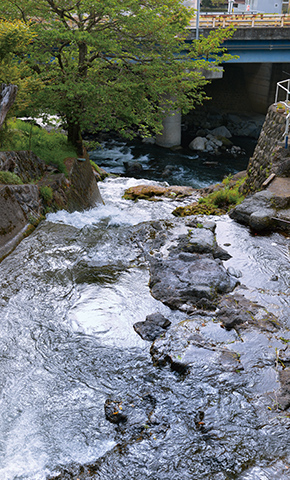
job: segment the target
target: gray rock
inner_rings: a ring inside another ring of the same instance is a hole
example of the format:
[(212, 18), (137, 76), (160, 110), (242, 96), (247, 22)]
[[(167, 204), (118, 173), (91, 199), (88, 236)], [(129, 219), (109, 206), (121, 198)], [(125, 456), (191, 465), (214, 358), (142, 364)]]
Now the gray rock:
[(272, 208), (271, 200), (272, 200), (274, 196), (271, 192), (266, 191), (262, 191), (256, 193), (252, 196), (247, 197), (243, 202), (235, 207), (229, 214), (229, 216), (238, 222), (247, 225), (249, 225), (250, 216), (255, 212), (261, 209), (268, 209)]
[(234, 328), (239, 331), (252, 327), (258, 327), (260, 331), (275, 332), (280, 327), (276, 317), (260, 305), (254, 303), (239, 294), (225, 295), (219, 303), (218, 306), (217, 318), (221, 321), (222, 325), (228, 330)]
[[(152, 345), (150, 351), (154, 364), (162, 366), (168, 364), (170, 365), (171, 369), (180, 373), (185, 373), (191, 366), (202, 368), (206, 367), (210, 369), (219, 368), (229, 371), (234, 371), (238, 368), (241, 368), (238, 357), (234, 352), (228, 350), (224, 347), (214, 345), (196, 331), (196, 323), (189, 321), (178, 325), (170, 330), (164, 338), (157, 339)], [(201, 319), (197, 316), (195, 316), (195, 322)], [(202, 321), (206, 320), (202, 317)]]
[(232, 136), (231, 132), (225, 126), (221, 126), (214, 129), (210, 132), (212, 135), (216, 137), (219, 136), (227, 138), (231, 138)]
[(160, 313), (155, 313), (147, 316), (145, 322), (138, 322), (133, 325), (134, 330), (140, 335), (142, 339), (150, 341), (154, 340), (167, 330), (166, 329), (171, 325), (171, 322)]
[(290, 405), (290, 368), (286, 368), (286, 369), (279, 372), (279, 378), (281, 386), (281, 389), (279, 394), (277, 398), (278, 402), (278, 407), (279, 407), (283, 410), (289, 409)]
[(190, 141), (189, 147), (190, 149), (199, 151), (203, 151), (205, 150), (206, 142), (206, 138), (202, 137), (196, 137), (191, 143)]
[(270, 231), (273, 227), (275, 222), (271, 219), (275, 216), (275, 210), (270, 208), (267, 209), (261, 208), (251, 214), (249, 220), (249, 225), (253, 231), (257, 232)]
[[(209, 255), (188, 254), (183, 253), (159, 259), (152, 258), (150, 264), (150, 287), (153, 297), (161, 301), (172, 308), (180, 308), (183, 304), (196, 305), (200, 300), (204, 299), (210, 302), (215, 302), (219, 294), (232, 291), (238, 283), (237, 280), (230, 276), (220, 262)], [(209, 307), (211, 305), (207, 302)]]

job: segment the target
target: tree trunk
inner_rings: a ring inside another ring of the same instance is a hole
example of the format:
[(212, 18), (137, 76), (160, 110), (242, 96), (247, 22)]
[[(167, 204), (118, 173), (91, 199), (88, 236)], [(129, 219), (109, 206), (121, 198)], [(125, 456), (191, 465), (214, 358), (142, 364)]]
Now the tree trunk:
[(1, 85), (0, 96), (0, 129), (1, 129), (6, 117), (8, 112), (14, 103), (15, 101), (18, 88), (16, 85), (9, 85), (3, 84)]
[(70, 122), (69, 120), (67, 121), (68, 127), (68, 142), (72, 144), (72, 146), (76, 149), (78, 157), (82, 157), (83, 155), (83, 145), (80, 126), (78, 123)]

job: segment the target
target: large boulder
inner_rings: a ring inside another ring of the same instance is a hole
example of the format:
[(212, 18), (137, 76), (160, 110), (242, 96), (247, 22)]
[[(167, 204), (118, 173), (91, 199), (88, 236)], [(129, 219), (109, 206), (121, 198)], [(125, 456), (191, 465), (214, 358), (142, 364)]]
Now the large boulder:
[[(174, 309), (189, 309), (195, 307), (214, 309), (219, 295), (233, 290), (238, 283), (237, 279), (230, 275), (224, 267), (220, 259), (227, 253), (216, 244), (213, 225), (205, 223), (205, 227), (201, 224), (188, 230), (188, 234), (183, 234), (173, 241), (170, 247), (166, 249), (164, 254), (159, 253), (149, 256), (150, 280), (149, 286), (154, 297)], [(159, 235), (162, 236), (162, 231), (154, 238), (157, 244)]]
[(167, 258), (152, 258), (150, 264), (150, 282), (149, 284), (152, 296), (174, 309), (183, 308), (185, 306), (195, 306), (213, 309), (218, 295), (232, 291), (238, 283), (237, 279), (231, 276), (222, 265), (220, 260), (215, 259), (208, 255), (201, 255), (193, 253), (180, 252), (176, 254), (172, 254)]
[(233, 219), (242, 224), (249, 226), (254, 232), (265, 232), (279, 230), (290, 231), (290, 181), (287, 187), (288, 191), (284, 192), (279, 186), (280, 184), (279, 180), (289, 180), (287, 179), (277, 179), (277, 187), (258, 192), (253, 195), (249, 196), (240, 204), (230, 211), (229, 216)]
[(206, 146), (206, 142), (207, 142), (206, 138), (198, 136), (191, 142), (190, 141), (189, 147), (190, 149), (198, 151), (205, 151)]
[(211, 131), (211, 134), (216, 137), (220, 137), (231, 138), (232, 136), (231, 132), (225, 126), (221, 126), (216, 128)]

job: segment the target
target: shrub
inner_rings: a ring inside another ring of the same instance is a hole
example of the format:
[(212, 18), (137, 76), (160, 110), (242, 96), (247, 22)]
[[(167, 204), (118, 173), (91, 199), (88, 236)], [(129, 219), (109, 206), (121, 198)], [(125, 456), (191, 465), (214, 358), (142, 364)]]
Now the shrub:
[(14, 173), (7, 171), (0, 171), (0, 184), (4, 184), (19, 185), (23, 184), (22, 180)]
[(53, 191), (50, 187), (46, 186), (42, 186), (41, 188), (40, 186), (40, 194), (45, 203), (49, 203), (48, 204), (52, 201), (53, 197)]

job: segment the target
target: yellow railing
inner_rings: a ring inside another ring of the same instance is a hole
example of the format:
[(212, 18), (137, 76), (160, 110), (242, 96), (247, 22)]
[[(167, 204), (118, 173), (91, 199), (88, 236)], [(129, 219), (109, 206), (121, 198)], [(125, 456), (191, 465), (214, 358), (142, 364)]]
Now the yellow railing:
[[(256, 14), (201, 14), (199, 18), (199, 28), (213, 28), (234, 26), (236, 28), (252, 28), (250, 27), (259, 28), (263, 27), (266, 28), (275, 28), (290, 27), (290, 14), (285, 14), (281, 15), (277, 14), (266, 14), (258, 13)], [(193, 18), (190, 24), (191, 28), (196, 28), (196, 19)]]

